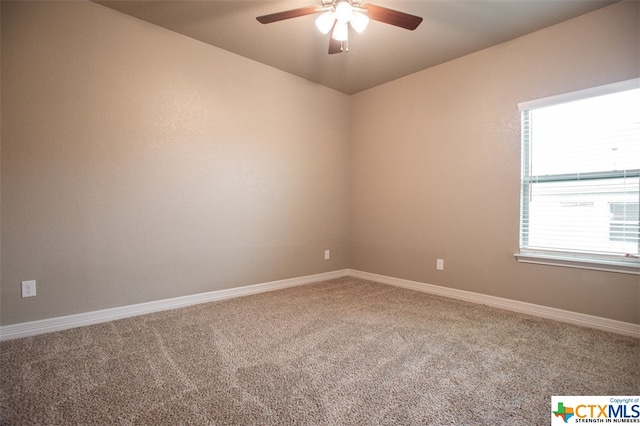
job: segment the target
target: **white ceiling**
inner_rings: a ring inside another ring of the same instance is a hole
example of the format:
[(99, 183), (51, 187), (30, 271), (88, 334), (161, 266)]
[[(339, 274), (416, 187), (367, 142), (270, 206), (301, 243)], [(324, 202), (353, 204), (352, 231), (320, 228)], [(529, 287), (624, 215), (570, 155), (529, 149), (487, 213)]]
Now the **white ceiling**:
[(329, 35), (323, 35), (315, 28), (314, 21), (317, 15), (310, 15), (264, 25), (256, 21), (257, 16), (321, 3), (321, 0), (231, 1), (151, 0), (133, 1), (95, 0), (100, 4), (196, 39), (348, 94), (352, 94), (555, 24), (611, 4), (619, 0), (424, 0), (420, 1), (388, 0), (371, 0), (373, 4), (424, 17), (423, 22), (414, 32), (372, 20), (362, 35), (351, 31), (349, 35), (349, 52), (328, 55)]

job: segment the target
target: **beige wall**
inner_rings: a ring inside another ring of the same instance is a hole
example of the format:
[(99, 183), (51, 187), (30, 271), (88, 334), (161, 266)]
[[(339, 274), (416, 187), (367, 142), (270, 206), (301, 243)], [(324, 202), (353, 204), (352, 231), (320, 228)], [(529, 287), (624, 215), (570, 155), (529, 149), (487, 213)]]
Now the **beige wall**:
[[(2, 196), (0, 321), (3, 325), (348, 268), (425, 282), (621, 320), (640, 324), (640, 281), (637, 276), (519, 264), (512, 256), (518, 247), (519, 171), (520, 155), (517, 102), (638, 76), (638, 3), (620, 4), (350, 97), (94, 4), (72, 2), (2, 3)], [(38, 297), (20, 299), (20, 280), (37, 279)], [(435, 258), (445, 258), (445, 272), (435, 271)], [(323, 261), (323, 249), (332, 249), (332, 260)]]
[[(352, 97), (351, 230), (350, 268), (359, 270), (569, 310), (634, 323), (640, 323), (640, 280), (639, 276), (518, 263), (512, 255), (518, 251), (520, 152), (519, 102), (640, 76), (639, 2), (624, 2), (370, 90)], [(436, 271), (436, 257), (445, 259), (445, 271)]]
[[(348, 267), (348, 96), (88, 2), (2, 2), (2, 256), (1, 321), (3, 325), (337, 270)], [(37, 298), (20, 299), (20, 280), (37, 279)], [(331, 249), (331, 260), (324, 261), (324, 249)]]

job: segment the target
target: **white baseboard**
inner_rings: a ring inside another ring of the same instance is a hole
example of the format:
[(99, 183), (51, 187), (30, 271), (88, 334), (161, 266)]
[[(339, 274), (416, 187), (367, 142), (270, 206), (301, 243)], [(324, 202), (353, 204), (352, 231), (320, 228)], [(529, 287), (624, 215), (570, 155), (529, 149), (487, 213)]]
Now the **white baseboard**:
[(312, 283), (326, 280), (348, 276), (348, 270), (340, 270), (330, 272), (234, 288), (203, 293), (149, 302), (65, 316), (3, 326), (0, 326), (0, 341), (25, 337), (99, 323), (166, 310), (184, 307), (192, 305), (259, 293)]
[(428, 293), (485, 305), (507, 310), (595, 329), (633, 337), (640, 338), (640, 325), (554, 308), (466, 291), (380, 275), (354, 270), (348, 270), (348, 275), (359, 278), (381, 283)]
[(198, 304), (308, 284), (321, 281), (349, 276), (409, 289), (485, 305), (516, 312), (633, 337), (640, 338), (640, 325), (629, 323), (523, 302), (461, 290), (349, 269), (335, 271), (264, 283), (173, 298), (90, 312), (3, 326), (0, 326), (0, 341), (25, 337), (120, 319), (140, 315)]

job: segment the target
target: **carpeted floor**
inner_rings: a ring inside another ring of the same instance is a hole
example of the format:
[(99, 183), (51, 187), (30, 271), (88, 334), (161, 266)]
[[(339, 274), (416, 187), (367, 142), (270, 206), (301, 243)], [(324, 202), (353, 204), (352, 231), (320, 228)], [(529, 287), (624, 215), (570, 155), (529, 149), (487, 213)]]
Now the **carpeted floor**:
[(0, 424), (74, 424), (351, 425), (547, 425), (551, 420), (551, 395), (638, 395), (640, 391), (640, 340), (351, 278), (341, 279), (158, 313), (0, 343)]

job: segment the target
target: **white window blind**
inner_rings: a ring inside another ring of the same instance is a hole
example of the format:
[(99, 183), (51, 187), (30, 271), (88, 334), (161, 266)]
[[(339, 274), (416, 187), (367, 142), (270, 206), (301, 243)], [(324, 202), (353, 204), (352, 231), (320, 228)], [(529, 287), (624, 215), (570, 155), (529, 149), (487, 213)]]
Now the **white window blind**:
[(617, 262), (640, 268), (640, 132), (640, 79), (628, 81), (520, 104), (522, 119), (522, 154), (520, 251), (542, 255), (559, 256), (610, 263)]

